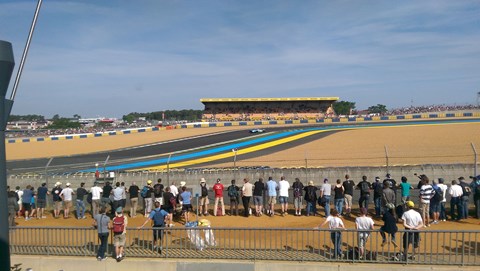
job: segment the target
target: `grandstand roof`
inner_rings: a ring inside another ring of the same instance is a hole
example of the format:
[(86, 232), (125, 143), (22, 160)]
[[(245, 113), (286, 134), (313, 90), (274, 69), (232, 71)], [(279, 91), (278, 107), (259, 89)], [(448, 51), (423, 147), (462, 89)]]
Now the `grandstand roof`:
[(339, 97), (290, 97), (288, 98), (204, 98), (200, 99), (200, 102), (204, 103), (217, 102), (290, 102), (295, 101), (299, 102), (308, 101), (335, 101), (339, 100)]

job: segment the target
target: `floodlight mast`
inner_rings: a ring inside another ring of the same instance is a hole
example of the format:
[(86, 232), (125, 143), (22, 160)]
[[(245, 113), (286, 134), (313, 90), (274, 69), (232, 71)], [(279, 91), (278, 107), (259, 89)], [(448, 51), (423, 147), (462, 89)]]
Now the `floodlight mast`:
[(32, 22), (30, 30), (16, 78), (10, 99), (6, 99), (6, 95), (15, 63), (14, 60), (12, 45), (10, 42), (0, 40), (0, 115), (0, 142), (0, 206), (3, 206), (0, 209), (0, 270), (11, 270), (11, 264), (9, 244), (9, 229), (8, 208), (7, 181), (6, 158), (5, 133), (8, 119), (12, 108), (16, 92), (28, 51), (35, 27), (42, 2), (42, 0), (38, 0), (34, 18)]

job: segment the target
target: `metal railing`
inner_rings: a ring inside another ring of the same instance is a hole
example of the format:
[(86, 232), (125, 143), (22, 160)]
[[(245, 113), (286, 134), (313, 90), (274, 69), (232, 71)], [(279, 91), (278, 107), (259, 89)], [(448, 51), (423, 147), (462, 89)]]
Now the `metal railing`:
[[(382, 239), (379, 231), (371, 231), (362, 258), (358, 252), (358, 232), (354, 230), (343, 230), (341, 248), (343, 252), (341, 257), (335, 257), (334, 249), (331, 237), (331, 231), (327, 229), (288, 228), (179, 228), (165, 228), (161, 248), (154, 248), (152, 229), (144, 229), (128, 228), (125, 249), (125, 257), (156, 258), (187, 258), (210, 259), (263, 260), (313, 262), (317, 261), (383, 263), (480, 266), (480, 231), (436, 231), (430, 230), (420, 231), (420, 243), (414, 254), (411, 244), (406, 254), (403, 247), (403, 238), (405, 231), (400, 230), (396, 235), (397, 248), (391, 241), (382, 246)], [(10, 254), (74, 256), (95, 256), (99, 245), (97, 232), (94, 228), (44, 227), (15, 227), (10, 230)], [(112, 234), (110, 234), (110, 240), (107, 250), (108, 256), (115, 252), (112, 243)], [(213, 231), (214, 240), (204, 237)]]

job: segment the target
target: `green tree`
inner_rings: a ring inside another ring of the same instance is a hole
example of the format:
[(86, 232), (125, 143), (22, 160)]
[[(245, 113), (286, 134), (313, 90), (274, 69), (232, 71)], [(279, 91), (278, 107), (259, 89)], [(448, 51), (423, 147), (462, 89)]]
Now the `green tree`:
[(337, 115), (349, 115), (351, 110), (354, 110), (355, 108), (355, 102), (343, 101), (338, 101), (333, 104), (333, 108)]
[(82, 118), (81, 117), (79, 114), (75, 114), (74, 113), (73, 118), (78, 119)]
[(52, 120), (59, 120), (60, 118), (59, 114), (55, 114), (52, 118)]
[(376, 104), (378, 105), (370, 106), (367, 110), (368, 112), (372, 114), (383, 114), (387, 112), (388, 111), (385, 105), (380, 104)]

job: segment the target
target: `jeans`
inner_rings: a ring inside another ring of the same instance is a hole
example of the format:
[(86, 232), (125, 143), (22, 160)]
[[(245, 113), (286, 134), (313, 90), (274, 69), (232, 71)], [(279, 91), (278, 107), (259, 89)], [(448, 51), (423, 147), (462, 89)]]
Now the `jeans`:
[(328, 195), (324, 195), (323, 197), (325, 198), (325, 215), (327, 218), (330, 214), (330, 197), (332, 196)]
[(76, 200), (76, 209), (77, 219), (80, 219), (84, 217), (85, 215), (85, 204), (83, 200)]
[(98, 237), (100, 241), (100, 245), (98, 249), (97, 255), (97, 259), (98, 257), (103, 258), (105, 258), (105, 253), (107, 248), (108, 240), (109, 233), (108, 232), (106, 233), (100, 233), (99, 232)]
[(475, 206), (475, 210), (476, 218), (479, 219), (480, 219), (480, 196), (474, 199), (476, 200), (474, 200)]
[(243, 196), (242, 199), (242, 201), (244, 209), (244, 217), (249, 217), (250, 200), (251, 197), (249, 196)]
[(311, 215), (315, 215), (317, 211), (316, 206), (316, 202), (313, 202), (307, 201), (306, 206), (306, 214), (307, 216)]
[(376, 197), (378, 198), (374, 198), (375, 211), (375, 215), (378, 217), (380, 217), (382, 213), (381, 210), (381, 206), (382, 198), (380, 197)]
[(336, 211), (337, 210), (339, 214), (342, 214), (343, 208), (344, 198), (339, 198), (341, 199), (335, 199), (334, 202)]
[(334, 246), (334, 257), (340, 257), (342, 254), (341, 246), (342, 242), (342, 233), (338, 231), (334, 231), (332, 232), (331, 233), (331, 239)]
[[(461, 203), (461, 197), (452, 197), (450, 202), (450, 206), (451, 218), (453, 221), (454, 219), (459, 220), (462, 218), (463, 211), (463, 207)], [(457, 209), (457, 216), (455, 216), (455, 206)]]
[(441, 220), (445, 220), (447, 219), (446, 212), (445, 203), (447, 202), (440, 202), (440, 212), (439, 219)]
[(363, 207), (367, 209), (368, 212), (368, 207), (370, 194), (364, 194), (360, 196), (359, 203), (359, 207), (361, 208)]
[(463, 219), (467, 219), (468, 217), (468, 206), (469, 196), (462, 196), (461, 199), (462, 210), (461, 217)]

